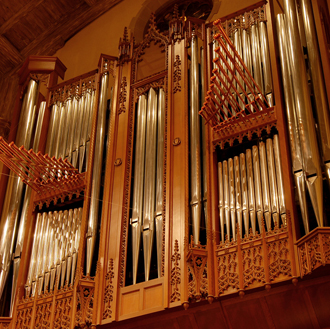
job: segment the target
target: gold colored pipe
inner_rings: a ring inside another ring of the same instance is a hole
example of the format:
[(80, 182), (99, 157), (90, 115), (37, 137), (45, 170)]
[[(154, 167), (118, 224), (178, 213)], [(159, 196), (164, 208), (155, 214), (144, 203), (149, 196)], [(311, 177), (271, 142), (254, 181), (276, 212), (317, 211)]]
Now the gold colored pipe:
[(230, 193), (228, 168), (228, 164), (227, 160), (224, 160), (222, 164), (223, 166), (223, 191), (224, 199), (223, 197), (224, 203), (225, 220), (226, 226), (226, 234), (228, 239), (230, 240), (230, 205), (229, 207), (230, 199)]
[(236, 210), (237, 222), (239, 226), (239, 233), (241, 238), (243, 237), (242, 216), (242, 200), (241, 181), (240, 168), (239, 157), (235, 155), (234, 160), (234, 172), (235, 188), (236, 206)]

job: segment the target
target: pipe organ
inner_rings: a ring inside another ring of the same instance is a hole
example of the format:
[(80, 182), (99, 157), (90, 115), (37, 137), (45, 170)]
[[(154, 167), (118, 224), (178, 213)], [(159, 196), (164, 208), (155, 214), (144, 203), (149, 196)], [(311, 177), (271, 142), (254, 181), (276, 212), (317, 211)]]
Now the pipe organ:
[[(15, 111), (21, 116), (14, 144), (0, 139), (0, 160), (11, 169), (8, 181), (1, 181), (4, 197), (0, 226), (0, 295), (2, 299), (4, 314), (12, 316), (11, 328), (38, 328), (49, 326), (64, 328), (104, 325), (148, 314), (183, 305), (185, 310), (196, 301), (206, 300), (210, 303), (225, 296), (243, 296), (247, 292), (264, 286), (267, 291), (273, 286), (288, 281), (295, 283), (322, 265), (329, 265), (329, 233), (326, 216), (329, 181), (329, 73), (323, 69), (329, 59), (319, 44), (325, 37), (319, 27), (320, 17), (309, 0), (284, 0), (283, 12), (276, 17), (272, 2), (262, 2), (211, 23), (180, 13), (177, 4), (169, 12), (168, 30), (160, 31), (157, 26), (157, 17), (152, 14), (146, 35), (138, 42), (126, 30), (119, 42), (119, 57), (101, 55), (98, 69), (58, 84), (57, 77), (64, 78), (65, 67), (58, 59), (50, 57), (30, 57), (20, 72), (20, 100)], [(38, 87), (46, 74), (48, 78), (46, 99), (38, 95)], [(324, 250), (317, 259), (312, 258), (315, 250)]]

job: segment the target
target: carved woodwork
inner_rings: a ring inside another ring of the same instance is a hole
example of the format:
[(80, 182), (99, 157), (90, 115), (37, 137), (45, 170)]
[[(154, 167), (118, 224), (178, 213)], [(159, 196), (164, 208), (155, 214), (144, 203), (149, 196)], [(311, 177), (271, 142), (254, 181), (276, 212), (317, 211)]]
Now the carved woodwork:
[(316, 228), (307, 235), (297, 241), (298, 252), (299, 256), (300, 269), (301, 277), (311, 273), (316, 269), (327, 264), (330, 264), (330, 228)]
[(172, 264), (171, 269), (171, 277), (170, 281), (171, 285), (171, 291), (170, 302), (180, 301), (181, 299), (181, 294), (179, 289), (181, 282), (181, 270), (179, 265), (180, 265), (179, 261), (181, 260), (181, 255), (179, 252), (179, 247), (178, 240), (175, 240), (174, 247), (174, 252), (172, 255), (171, 260)]

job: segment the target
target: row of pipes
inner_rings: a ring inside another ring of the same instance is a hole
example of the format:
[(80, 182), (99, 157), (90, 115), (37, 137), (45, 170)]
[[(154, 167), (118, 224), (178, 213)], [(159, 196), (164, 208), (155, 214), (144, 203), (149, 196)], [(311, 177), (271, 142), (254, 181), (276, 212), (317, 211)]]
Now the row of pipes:
[(25, 286), (25, 297), (35, 296), (35, 294), (40, 295), (42, 291), (46, 292), (54, 290), (56, 281), (59, 285), (55, 288), (61, 288), (65, 285), (73, 284), (75, 276), (77, 258), (81, 232), (80, 231), (82, 215), (82, 208), (76, 208), (63, 211), (59, 211), (39, 213), (37, 217), (27, 280)]
[(161, 276), (162, 256), (163, 208), (163, 175), (165, 111), (165, 92), (161, 87), (157, 92), (154, 88), (149, 88), (148, 95), (144, 94), (140, 95), (138, 99), (136, 119), (137, 118), (136, 128), (134, 164), (132, 211), (132, 216), (130, 221), (132, 236), (133, 285), (137, 282), (137, 274), (139, 258), (141, 235), (142, 232), (144, 263), (145, 281), (149, 280), (152, 250), (154, 241), (154, 233), (156, 229), (157, 270), (159, 278)]
[[(263, 219), (265, 219), (266, 229), (268, 231), (275, 227), (280, 225), (280, 220), (286, 226), (286, 211), (284, 195), (284, 185), (281, 164), (279, 143), (279, 139), (277, 133), (271, 138), (267, 138), (265, 142), (263, 140), (259, 141), (258, 145), (254, 145), (238, 155), (218, 163), (219, 210), (221, 241), (225, 242), (226, 238), (236, 240), (238, 234), (243, 238), (243, 225), (245, 230), (245, 234), (249, 235), (251, 226), (252, 233), (255, 235), (257, 231), (257, 222), (260, 233), (263, 225)], [(236, 231), (238, 226), (239, 232)]]
[(88, 159), (93, 110), (93, 106), (95, 101), (95, 90), (91, 89), (86, 89), (81, 96), (73, 95), (62, 101), (57, 101), (52, 107), (46, 147), (46, 152), (49, 156), (57, 158), (67, 159), (74, 167), (79, 169), (79, 172), (82, 172), (85, 158)]
[[(238, 54), (241, 58), (246, 68), (252, 76), (257, 86), (256, 93), (261, 92), (266, 98), (269, 106), (274, 106), (272, 80), (266, 21), (262, 10), (258, 15), (254, 15), (247, 13), (229, 21), (225, 21), (223, 25), (228, 35)], [(254, 95), (250, 94), (250, 90), (236, 70), (233, 63), (232, 58), (239, 63), (235, 58), (234, 53), (227, 43), (227, 49), (220, 48), (220, 57), (217, 52), (220, 45), (216, 38), (213, 42), (213, 58), (219, 61), (219, 65), (221, 65), (225, 74), (221, 72), (219, 77), (216, 76), (217, 84), (225, 90), (229, 89), (229, 92), (233, 94), (235, 101), (230, 102), (226, 101), (222, 109), (225, 117), (235, 116), (241, 109), (244, 109), (246, 104), (252, 103)], [(218, 64), (214, 61), (213, 68), (216, 69)], [(251, 104), (251, 112), (256, 111)], [(245, 69), (240, 65), (241, 70)]]
[[(312, 7), (310, 0), (302, 0), (298, 2), (294, 0), (284, 0), (284, 14), (279, 14), (276, 21), (277, 27), (286, 110), (288, 125), (293, 171), (304, 228), (306, 235), (310, 230), (310, 222), (306, 198), (307, 188), (318, 227), (322, 227), (324, 223), (323, 194), (323, 184), (322, 169), (325, 173), (326, 178), (330, 183), (330, 123), (329, 108), (316, 31)], [(308, 77), (308, 70), (311, 77), (312, 92), (314, 96), (315, 106), (312, 105)], [(307, 69), (303, 50), (303, 46), (307, 46)], [(316, 112), (316, 119), (312, 114)]]
[[(51, 156), (66, 158), (74, 163), (75, 167), (79, 166), (79, 172), (86, 169), (82, 165), (87, 162), (91, 131), (94, 103), (98, 101), (98, 111), (95, 141), (92, 188), (87, 237), (86, 274), (90, 275), (92, 268), (92, 263), (97, 232), (99, 213), (99, 203), (103, 156), (103, 149), (106, 132), (106, 119), (108, 88), (108, 71), (101, 76), (99, 97), (96, 101), (96, 90), (88, 89), (79, 97), (69, 97), (65, 101), (56, 103), (52, 106), (45, 152)], [(13, 260), (13, 272), (10, 315), (12, 312), (12, 308), (16, 292), (17, 281), (26, 227), (28, 210), (32, 191), (30, 187), (25, 187), (21, 179), (14, 173), (10, 171), (4, 202), (0, 225), (1, 238), (0, 243), (0, 298), (7, 283), (12, 258)], [(38, 152), (41, 130), (46, 106), (46, 102), (42, 102), (38, 112), (36, 106), (38, 95), (38, 82), (32, 79), (28, 83), (23, 99), (15, 144), (19, 146), (23, 145), (25, 149), (30, 149), (31, 143), (33, 151)], [(26, 287), (26, 295), (34, 294), (35, 286), (35, 277), (33, 273), (37, 273), (40, 269), (36, 272), (32, 268)], [(59, 219), (65, 220), (62, 214)], [(43, 221), (38, 217), (38, 223)], [(45, 271), (45, 281), (48, 276)], [(69, 214), (64, 217), (69, 218)], [(49, 286), (53, 288), (53, 283)]]

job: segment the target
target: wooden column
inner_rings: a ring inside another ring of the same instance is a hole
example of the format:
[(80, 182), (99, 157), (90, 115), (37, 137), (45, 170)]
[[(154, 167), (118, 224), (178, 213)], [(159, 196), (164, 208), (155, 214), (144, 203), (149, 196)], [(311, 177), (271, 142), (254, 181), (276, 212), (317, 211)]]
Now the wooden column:
[(169, 250), (171, 250), (169, 262), (169, 290), (170, 308), (181, 304), (188, 303), (188, 281), (187, 266), (185, 257), (188, 247), (188, 211), (189, 213), (188, 148), (189, 144), (188, 137), (188, 82), (187, 57), (185, 45), (185, 40), (173, 40), (169, 48), (169, 63), (173, 63), (169, 68), (168, 131), (168, 156), (166, 184), (167, 197), (166, 220), (170, 225)]

